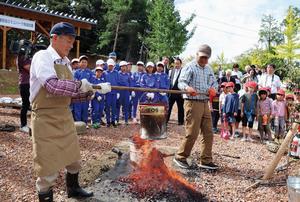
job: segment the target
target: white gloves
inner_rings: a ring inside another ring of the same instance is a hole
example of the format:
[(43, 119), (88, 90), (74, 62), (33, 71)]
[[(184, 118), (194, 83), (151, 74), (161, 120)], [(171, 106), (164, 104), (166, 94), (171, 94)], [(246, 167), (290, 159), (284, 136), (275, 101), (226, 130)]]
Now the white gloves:
[(132, 96), (130, 94), (129, 99), (130, 102), (132, 100)]
[(121, 98), (120, 97), (120, 93), (117, 93), (117, 99)]
[(91, 97), (91, 101), (92, 100), (95, 98), (95, 94), (94, 93)]
[(154, 100), (154, 93), (147, 93), (146, 95), (148, 99), (152, 100), (153, 98)]
[(85, 93), (86, 92), (93, 91), (92, 84), (87, 81), (89, 80), (85, 79), (82, 79), (81, 81), (81, 85), (79, 90), (81, 91), (79, 92), (84, 92)]
[(103, 99), (102, 98), (101, 96), (98, 96), (97, 99), (99, 102)]
[(131, 96), (134, 97), (135, 97), (135, 93), (136, 92), (132, 91)]
[(98, 92), (101, 94), (105, 94), (109, 92), (111, 92), (111, 84), (107, 82), (106, 83), (102, 83), (98, 84), (97, 85), (101, 87), (101, 89), (97, 89), (97, 93)]
[(161, 96), (165, 96), (167, 94), (165, 93), (160, 93)]

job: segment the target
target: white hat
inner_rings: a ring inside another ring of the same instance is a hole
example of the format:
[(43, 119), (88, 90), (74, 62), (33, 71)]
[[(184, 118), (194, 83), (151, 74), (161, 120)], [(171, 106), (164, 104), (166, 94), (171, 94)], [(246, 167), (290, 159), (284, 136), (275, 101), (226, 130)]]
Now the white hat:
[(140, 61), (139, 60), (136, 64), (136, 65), (140, 65), (145, 66), (144, 62)]
[(121, 61), (119, 64), (120, 68), (122, 66), (126, 66), (128, 63), (125, 61)]
[(164, 63), (160, 61), (156, 63), (156, 66), (160, 65), (164, 66)]
[(115, 63), (113, 59), (109, 59), (108, 58), (107, 63), (108, 66), (113, 65), (114, 67)]
[(96, 61), (96, 66), (99, 65), (103, 65), (105, 62), (102, 60), (100, 59)]
[(154, 67), (155, 66), (153, 62), (147, 62), (146, 67), (150, 66)]
[(99, 70), (103, 71), (103, 68), (101, 66), (97, 66), (95, 69), (95, 71)]
[(78, 58), (74, 58), (71, 60), (71, 64), (73, 64), (75, 62), (79, 62), (79, 59)]

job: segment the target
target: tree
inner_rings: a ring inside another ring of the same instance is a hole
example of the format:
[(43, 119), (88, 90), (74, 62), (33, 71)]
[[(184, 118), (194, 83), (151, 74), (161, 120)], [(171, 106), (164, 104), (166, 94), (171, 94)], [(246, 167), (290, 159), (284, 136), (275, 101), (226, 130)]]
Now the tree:
[(146, 45), (149, 49), (149, 54), (150, 58), (158, 60), (162, 56), (167, 56), (169, 57), (180, 54), (184, 49), (188, 40), (194, 35), (195, 28), (190, 32), (188, 32), (187, 27), (192, 21), (196, 15), (193, 14), (187, 19), (183, 22), (181, 22), (179, 11), (175, 10), (174, 1), (172, 0), (156, 0), (154, 1), (149, 1), (148, 12), (148, 18), (149, 28), (148, 33), (144, 36), (144, 40)]
[(285, 43), (280, 45), (276, 47), (276, 51), (278, 55), (279, 58), (282, 58), (287, 60), (287, 64), (288, 66), (292, 66), (293, 62), (293, 60), (298, 59), (300, 59), (300, 54), (296, 52), (300, 49), (300, 47), (299, 38), (297, 37), (299, 29), (300, 22), (300, 18), (297, 16), (296, 12), (293, 7), (290, 6), (288, 10), (287, 15), (284, 21), (285, 27), (284, 33), (285, 39)]
[(274, 46), (278, 45), (283, 42), (284, 38), (279, 25), (278, 24), (277, 20), (270, 15), (263, 15), (260, 31), (259, 29), (259, 37), (260, 35), (259, 41), (266, 44), (266, 49), (267, 47), (268, 52), (274, 54)]
[(107, 10), (104, 19), (106, 22), (106, 28), (104, 32), (100, 33), (99, 42), (99, 47), (101, 48), (105, 46), (110, 44), (112, 40), (112, 38), (114, 38), (114, 42), (112, 50), (115, 51), (116, 49), (118, 38), (119, 33), (122, 28), (122, 24), (124, 24), (124, 22), (125, 16), (130, 9), (132, 4), (132, 0), (103, 0), (104, 6)]

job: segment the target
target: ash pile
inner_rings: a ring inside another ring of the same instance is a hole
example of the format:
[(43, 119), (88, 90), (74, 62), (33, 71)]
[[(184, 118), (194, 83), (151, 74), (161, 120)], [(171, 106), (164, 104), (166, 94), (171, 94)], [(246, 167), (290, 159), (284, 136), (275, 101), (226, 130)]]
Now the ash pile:
[(153, 146), (153, 141), (140, 139), (138, 136), (135, 136), (130, 147), (130, 153), (123, 153), (117, 149), (113, 151), (118, 154), (119, 157), (114, 167), (102, 175), (89, 190), (93, 191), (95, 195), (93, 198), (87, 199), (85, 201), (131, 201), (160, 201), (171, 202), (182, 201), (186, 202), (209, 201), (197, 189), (195, 185), (187, 180), (175, 171), (167, 167), (164, 161), (165, 155)]

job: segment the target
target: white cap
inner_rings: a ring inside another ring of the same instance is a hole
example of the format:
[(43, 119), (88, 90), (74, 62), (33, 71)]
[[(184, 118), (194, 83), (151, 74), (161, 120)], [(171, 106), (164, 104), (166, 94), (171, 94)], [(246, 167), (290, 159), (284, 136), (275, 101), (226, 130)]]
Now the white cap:
[(144, 62), (140, 61), (139, 60), (136, 64), (136, 65), (140, 65), (145, 66)]
[(95, 69), (95, 71), (99, 70), (103, 71), (103, 68), (101, 66), (97, 66)]
[(96, 66), (99, 65), (103, 65), (105, 62), (102, 60), (100, 59), (96, 61)]
[(75, 62), (79, 62), (79, 59), (78, 58), (74, 58), (71, 60), (71, 64), (73, 64)]
[(156, 63), (156, 66), (160, 65), (164, 66), (164, 63), (160, 61)]
[(146, 67), (150, 66), (154, 67), (155, 66), (153, 62), (147, 62)]
[(115, 63), (113, 59), (109, 59), (108, 58), (107, 63), (108, 66), (113, 65), (114, 67)]
[(119, 64), (120, 68), (122, 66), (126, 66), (127, 64), (127, 62), (125, 61), (121, 61)]

